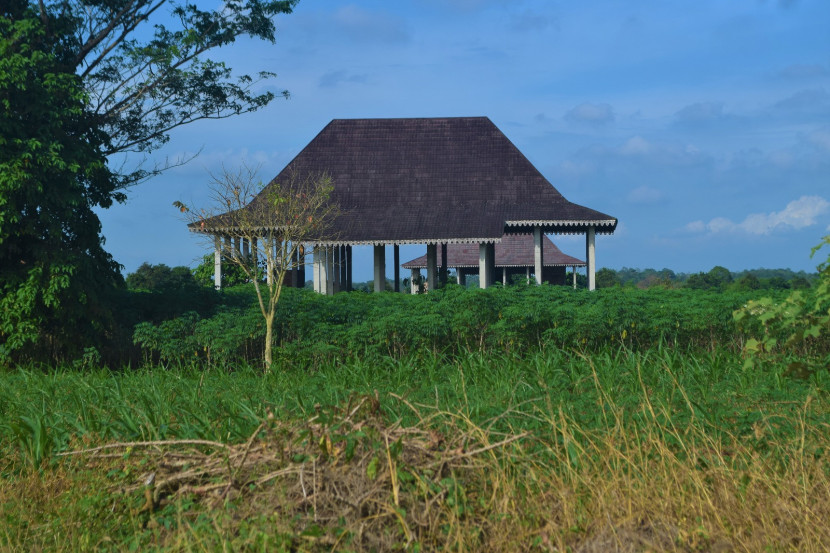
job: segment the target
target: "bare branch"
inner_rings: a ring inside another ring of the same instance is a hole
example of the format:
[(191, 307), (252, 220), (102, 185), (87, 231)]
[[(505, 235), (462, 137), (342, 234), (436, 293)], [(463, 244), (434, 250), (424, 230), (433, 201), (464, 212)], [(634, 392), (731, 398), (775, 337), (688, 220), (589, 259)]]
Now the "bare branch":
[[(304, 255), (297, 255), (307, 244), (336, 238), (332, 235), (332, 225), (339, 213), (339, 208), (331, 199), (333, 188), (331, 179), (327, 174), (290, 175), (283, 180), (275, 180), (264, 187), (257, 176), (258, 168), (244, 165), (234, 172), (224, 168), (220, 173), (211, 175), (212, 210), (192, 210), (180, 203), (175, 206), (185, 213), (192, 231), (205, 235), (225, 237), (230, 244), (229, 251), (223, 251), (223, 259), (240, 266), (254, 286), (260, 311), (266, 323), (265, 362), (267, 368), (271, 366), (272, 331), (276, 309), (286, 276), (289, 272), (304, 263)], [(246, 256), (245, 243), (249, 244), (250, 254)]]

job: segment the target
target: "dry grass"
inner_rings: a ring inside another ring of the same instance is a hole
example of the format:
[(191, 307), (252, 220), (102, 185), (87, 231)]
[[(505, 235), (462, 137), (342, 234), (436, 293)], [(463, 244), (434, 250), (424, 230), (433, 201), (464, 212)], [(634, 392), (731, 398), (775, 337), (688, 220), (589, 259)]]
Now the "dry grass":
[(769, 430), (781, 421), (772, 418), (757, 426), (751, 437), (710, 432), (700, 420), (675, 428), (670, 414), (646, 401), (635, 417), (610, 403), (601, 405), (605, 428), (587, 431), (555, 405), (527, 414), (529, 430), (501, 434), (473, 422), (466, 416), (420, 405), (410, 406), (420, 422), (406, 427), (384, 420), (377, 397), (365, 396), (341, 408), (325, 410), (305, 421), (266, 419), (247, 442), (232, 445), (194, 441), (142, 442), (81, 448), (41, 472), (30, 471), (0, 484), (0, 551), (150, 548), (177, 551), (252, 550), (285, 551), (754, 551), (827, 551), (830, 539), (830, 466), (827, 455), (830, 433), (824, 425), (810, 422), (815, 403), (808, 399), (788, 422), (799, 430), (784, 440)]

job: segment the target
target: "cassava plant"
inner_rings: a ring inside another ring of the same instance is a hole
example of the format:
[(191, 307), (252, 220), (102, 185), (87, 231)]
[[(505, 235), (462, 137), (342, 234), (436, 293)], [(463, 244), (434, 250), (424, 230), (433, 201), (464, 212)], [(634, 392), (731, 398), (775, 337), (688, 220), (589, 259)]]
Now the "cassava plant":
[[(746, 306), (734, 312), (734, 318), (741, 325), (748, 328), (754, 324), (758, 335), (747, 340), (745, 347), (747, 355), (746, 367), (750, 367), (766, 356), (777, 353), (799, 353), (800, 360), (790, 363), (790, 372), (798, 374), (814, 372), (813, 361), (830, 351), (830, 254), (827, 260), (818, 265), (819, 278), (810, 291), (796, 290), (789, 294), (784, 301), (777, 302), (767, 297), (747, 302)], [(821, 243), (811, 249), (811, 258), (825, 246), (830, 245), (830, 235), (823, 238)]]
[(173, 204), (186, 214), (191, 230), (212, 237), (218, 243), (225, 241), (220, 249), (223, 261), (230, 262), (243, 271), (255, 290), (259, 309), (265, 321), (264, 363), (267, 373), (272, 365), (273, 332), (276, 309), (287, 274), (305, 263), (306, 246), (332, 237), (331, 225), (339, 212), (336, 202), (330, 200), (333, 189), (332, 179), (324, 173), (300, 175), (294, 174), (280, 175), (266, 186), (258, 179), (256, 168), (244, 165), (236, 172), (225, 169), (219, 174), (212, 174), (210, 186), (213, 194), (213, 208), (193, 211), (179, 201)]

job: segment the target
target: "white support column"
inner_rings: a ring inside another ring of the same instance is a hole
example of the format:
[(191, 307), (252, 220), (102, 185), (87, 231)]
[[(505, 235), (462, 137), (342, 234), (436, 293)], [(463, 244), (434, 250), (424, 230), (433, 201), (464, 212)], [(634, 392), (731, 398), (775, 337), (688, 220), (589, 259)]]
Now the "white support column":
[(503, 267), (502, 270), (502, 283), (505, 287), (508, 283), (507, 272), (507, 267)]
[(374, 245), (374, 292), (381, 292), (385, 290), (385, 245)]
[(479, 286), (483, 289), (488, 288), (494, 281), (495, 264), (494, 253), (494, 244), (483, 243), (479, 245)]
[(437, 275), (437, 244), (427, 244), (427, 291), (430, 292), (436, 289)]
[(576, 289), (577, 285), (576, 266), (573, 266), (572, 268), (573, 282), (573, 289)]
[(414, 268), (410, 269), (411, 274), (410, 279), (410, 288), (411, 294), (417, 294), (419, 290), (419, 285), (421, 277), (420, 269)]
[(334, 282), (335, 278), (334, 263), (334, 247), (326, 247), (325, 252), (326, 277), (325, 284), (326, 295), (333, 295), (334, 291)]
[(221, 262), (222, 254), (221, 250), (222, 246), (222, 241), (220, 236), (214, 236), (214, 286), (216, 290), (221, 289), (222, 267)]
[(312, 262), (312, 285), (314, 292), (318, 293), (320, 292), (318, 284), (319, 282), (319, 255), (316, 246), (313, 251)]
[(331, 249), (332, 255), (332, 289), (333, 293), (339, 292), (341, 288), (341, 267), (342, 259), (340, 246), (336, 246)]
[(326, 284), (328, 280), (325, 248), (315, 244), (313, 251), (313, 287), (315, 292), (322, 294), (326, 294)]
[(527, 268), (526, 266), (526, 283), (529, 285), (531, 281), (531, 273), (529, 265)]
[(595, 267), (596, 263), (595, 256), (595, 226), (591, 226), (587, 228), (586, 237), (586, 267), (588, 290), (595, 290)]
[(543, 235), (541, 227), (535, 226), (533, 231), (534, 243), (534, 263), (535, 279), (537, 284), (541, 285), (543, 281), (543, 269), (544, 265), (543, 252)]

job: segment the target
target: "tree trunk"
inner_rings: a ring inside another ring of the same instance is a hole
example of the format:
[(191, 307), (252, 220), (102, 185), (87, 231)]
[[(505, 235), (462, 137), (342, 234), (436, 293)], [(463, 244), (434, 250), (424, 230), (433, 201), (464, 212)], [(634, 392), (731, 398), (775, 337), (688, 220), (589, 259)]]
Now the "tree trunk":
[(264, 354), (265, 370), (266, 374), (270, 373), (272, 362), (272, 343), (273, 321), (273, 316), (266, 316), (266, 330)]

